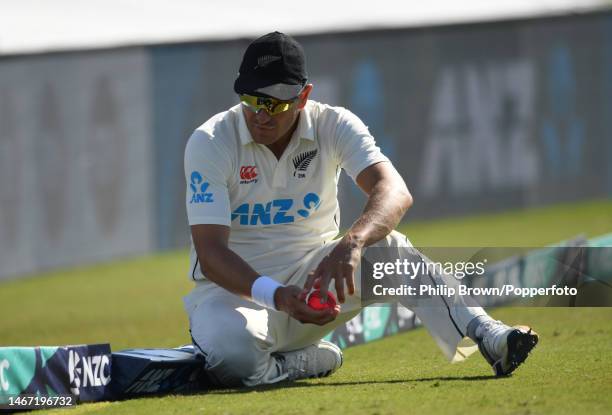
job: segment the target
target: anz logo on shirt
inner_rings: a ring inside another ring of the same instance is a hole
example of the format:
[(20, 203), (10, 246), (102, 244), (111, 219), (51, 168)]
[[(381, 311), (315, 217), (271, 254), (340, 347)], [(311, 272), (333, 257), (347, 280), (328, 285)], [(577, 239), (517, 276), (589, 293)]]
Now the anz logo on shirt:
[[(232, 213), (232, 221), (239, 218), (239, 225), (249, 225), (253, 226), (259, 224), (263, 225), (292, 223), (296, 220), (292, 210), (294, 203), (294, 199), (275, 199), (266, 203), (253, 203), (255, 204), (246, 203), (239, 205)], [(314, 193), (307, 193), (302, 201), (303, 206), (298, 209), (294, 212), (301, 217), (307, 218), (320, 207), (321, 201), (318, 195)]]
[(213, 197), (213, 193), (207, 191), (209, 186), (209, 182), (205, 182), (201, 174), (197, 171), (192, 171), (190, 179), (190, 188), (193, 193), (189, 204), (210, 203), (214, 202)]

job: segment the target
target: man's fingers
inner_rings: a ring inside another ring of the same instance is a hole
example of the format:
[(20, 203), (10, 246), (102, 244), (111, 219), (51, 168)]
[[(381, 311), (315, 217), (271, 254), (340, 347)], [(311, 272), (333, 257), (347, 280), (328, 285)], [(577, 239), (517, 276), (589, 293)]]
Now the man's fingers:
[(294, 303), (294, 310), (293, 317), (300, 321), (304, 323), (323, 325), (328, 323), (334, 320), (339, 313), (339, 309), (323, 310), (315, 310), (311, 308), (304, 303), (300, 302)]
[(355, 293), (355, 286), (354, 273), (355, 272), (351, 271), (346, 279), (348, 290), (349, 295), (354, 295)]
[(339, 277), (338, 275), (335, 279), (335, 287), (339, 303), (344, 303), (345, 301), (344, 286), (344, 278)]
[(332, 309), (330, 310), (324, 310), (324, 313), (319, 317), (317, 319), (315, 323), (316, 324), (320, 325), (324, 325), (334, 321), (338, 313), (336, 310)]
[(347, 289), (349, 295), (353, 295), (355, 293), (354, 274), (354, 267), (351, 262), (344, 262), (339, 265), (339, 269), (341, 270), (341, 274), (343, 278), (343, 283), (342, 287), (344, 288), (344, 281), (345, 281)]
[(326, 270), (322, 272), (320, 283), (320, 291), (323, 302), (327, 302), (327, 293), (329, 284), (331, 277), (331, 273)]
[(316, 278), (316, 276), (315, 271), (311, 271), (308, 275), (306, 281), (302, 290), (299, 296), (299, 300), (304, 301), (305, 300), (308, 294), (314, 285)]

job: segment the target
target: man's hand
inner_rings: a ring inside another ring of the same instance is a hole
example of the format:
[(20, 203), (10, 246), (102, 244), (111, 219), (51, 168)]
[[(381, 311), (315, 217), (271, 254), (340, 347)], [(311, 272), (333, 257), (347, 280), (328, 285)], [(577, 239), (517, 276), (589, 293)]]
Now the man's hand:
[(346, 234), (339, 242), (336, 246), (319, 264), (315, 271), (311, 272), (308, 276), (299, 298), (305, 298), (312, 288), (317, 280), (319, 280), (322, 300), (327, 300), (327, 293), (329, 284), (332, 278), (335, 280), (335, 287), (338, 299), (340, 303), (344, 303), (346, 299), (345, 294), (345, 284), (349, 295), (355, 294), (355, 283), (354, 272), (359, 266), (361, 258), (362, 243), (354, 238), (350, 234)]
[(284, 286), (277, 289), (274, 296), (277, 309), (281, 311), (285, 312), (295, 319), (303, 323), (307, 323), (319, 325), (324, 325), (334, 320), (339, 313), (341, 307), (337, 306), (333, 309), (329, 309), (317, 311), (309, 307), (300, 296), (302, 290), (296, 286)]
[(345, 303), (345, 283), (350, 296), (355, 292), (354, 272), (360, 266), (360, 262), (362, 249), (384, 238), (395, 228), (406, 211), (412, 203), (412, 198), (402, 178), (390, 163), (380, 162), (367, 167), (357, 176), (356, 181), (359, 186), (369, 197), (363, 212), (327, 257), (321, 261), (314, 272), (310, 273), (300, 296), (304, 299), (319, 278), (322, 299), (326, 300), (329, 283), (334, 278), (336, 292), (340, 303)]

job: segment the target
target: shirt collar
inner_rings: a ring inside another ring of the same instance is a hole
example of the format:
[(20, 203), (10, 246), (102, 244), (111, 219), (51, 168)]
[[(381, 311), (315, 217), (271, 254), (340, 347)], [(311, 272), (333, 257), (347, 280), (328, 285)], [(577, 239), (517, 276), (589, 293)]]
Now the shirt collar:
[(298, 121), (298, 125), (294, 134), (294, 136), (312, 141), (315, 139), (314, 134), (314, 129), (312, 119), (312, 113), (310, 109), (310, 102), (307, 102), (306, 106), (302, 110)]
[[(308, 103), (301, 111), (298, 121), (298, 125), (294, 133), (293, 137), (296, 137), (314, 141), (314, 129), (312, 119), (312, 114), (309, 107), (311, 106)], [(248, 144), (254, 142), (249, 131), (248, 130), (242, 107), (242, 104), (238, 104), (237, 109), (239, 113), (238, 128), (240, 142), (243, 146)]]
[(244, 106), (240, 103), (235, 107), (238, 114), (238, 129), (239, 137), (240, 141), (243, 146), (253, 142), (250, 132), (248, 130), (245, 119), (242, 107)]

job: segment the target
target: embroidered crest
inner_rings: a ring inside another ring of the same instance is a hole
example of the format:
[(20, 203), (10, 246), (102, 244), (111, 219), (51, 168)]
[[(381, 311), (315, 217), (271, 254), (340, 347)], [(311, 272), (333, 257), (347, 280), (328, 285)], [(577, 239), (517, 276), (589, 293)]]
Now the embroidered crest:
[(310, 151), (302, 153), (297, 156), (293, 159), (294, 171), (294, 175), (301, 178), (305, 177), (305, 173), (313, 159), (315, 158), (318, 152), (318, 148)]
[(260, 57), (259, 57), (257, 61), (257, 64), (254, 69), (260, 68), (264, 68), (265, 67), (271, 63), (277, 61), (281, 59), (281, 56), (265, 55)]

